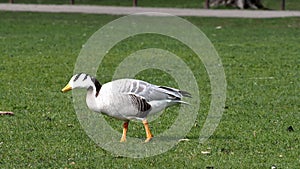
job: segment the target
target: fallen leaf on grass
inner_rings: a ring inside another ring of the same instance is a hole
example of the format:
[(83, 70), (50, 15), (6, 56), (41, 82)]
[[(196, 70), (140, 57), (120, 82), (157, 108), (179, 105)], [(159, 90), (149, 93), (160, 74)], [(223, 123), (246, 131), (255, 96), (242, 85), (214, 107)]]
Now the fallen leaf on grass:
[(0, 115), (14, 115), (14, 113), (13, 112), (5, 111), (0, 111)]
[(208, 151), (201, 151), (201, 153), (205, 155), (208, 155), (212, 152)]
[(277, 169), (277, 168), (274, 164), (273, 166), (272, 164), (271, 169)]
[(189, 139), (179, 139), (178, 142), (189, 141)]
[(218, 26), (216, 27), (214, 28), (216, 29), (222, 29), (222, 26)]
[(71, 165), (75, 165), (76, 164), (73, 160), (73, 162), (68, 163)]

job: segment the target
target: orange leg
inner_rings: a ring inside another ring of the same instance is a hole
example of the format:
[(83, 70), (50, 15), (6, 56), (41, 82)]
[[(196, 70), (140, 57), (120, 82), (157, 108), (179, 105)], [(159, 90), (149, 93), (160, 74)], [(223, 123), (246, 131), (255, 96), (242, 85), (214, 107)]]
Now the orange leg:
[(147, 120), (143, 120), (144, 128), (145, 126), (146, 136), (147, 137), (145, 141), (145, 142), (149, 142), (153, 137), (153, 135), (152, 135), (149, 127), (148, 122)]
[(123, 132), (120, 142), (126, 142), (126, 136), (128, 128), (129, 121), (125, 121), (123, 124)]

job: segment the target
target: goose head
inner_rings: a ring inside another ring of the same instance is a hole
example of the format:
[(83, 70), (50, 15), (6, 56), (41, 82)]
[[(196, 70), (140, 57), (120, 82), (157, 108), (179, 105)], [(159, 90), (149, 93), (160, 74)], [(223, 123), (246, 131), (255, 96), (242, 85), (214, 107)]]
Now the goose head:
[(84, 88), (88, 90), (92, 90), (92, 91), (96, 92), (96, 96), (97, 96), (101, 88), (101, 84), (99, 83), (97, 79), (87, 74), (83, 73), (79, 73), (74, 75), (73, 75), (69, 82), (61, 91), (64, 92), (70, 91), (70, 90), (78, 88)]

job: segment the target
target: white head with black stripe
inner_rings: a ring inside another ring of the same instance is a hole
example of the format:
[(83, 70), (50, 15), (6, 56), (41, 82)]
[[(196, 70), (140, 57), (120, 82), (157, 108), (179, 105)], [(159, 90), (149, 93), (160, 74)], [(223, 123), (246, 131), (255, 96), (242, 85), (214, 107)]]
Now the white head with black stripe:
[(95, 92), (96, 90), (97, 96), (100, 89), (101, 89), (101, 85), (96, 78), (93, 77), (87, 74), (83, 73), (79, 73), (77, 74), (76, 74), (72, 77), (67, 85), (60, 91), (65, 92), (66, 92), (76, 88), (85, 88), (89, 90), (94, 90)]

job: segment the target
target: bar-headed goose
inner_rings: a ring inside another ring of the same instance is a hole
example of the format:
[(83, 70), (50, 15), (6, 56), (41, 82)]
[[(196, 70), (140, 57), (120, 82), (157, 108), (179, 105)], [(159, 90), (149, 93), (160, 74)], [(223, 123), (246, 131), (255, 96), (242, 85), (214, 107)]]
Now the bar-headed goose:
[(76, 88), (86, 88), (87, 91), (86, 101), (88, 108), (96, 112), (100, 112), (120, 120), (124, 120), (123, 127), (123, 132), (120, 142), (126, 142), (126, 135), (128, 128), (129, 121), (135, 119), (143, 122), (146, 132), (146, 142), (150, 141), (153, 136), (150, 130), (147, 119), (148, 115), (162, 111), (165, 108), (174, 104), (187, 103), (182, 101), (182, 97), (191, 97), (190, 93), (169, 87), (153, 85), (144, 81), (133, 79), (121, 79), (112, 81), (105, 84), (101, 85), (97, 79), (87, 74), (80, 73), (74, 75), (66, 86), (62, 90), (63, 93)]

